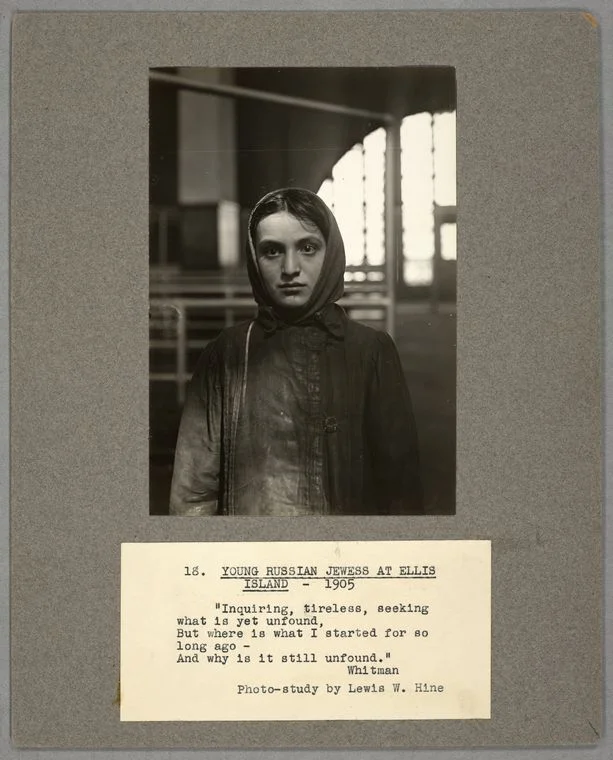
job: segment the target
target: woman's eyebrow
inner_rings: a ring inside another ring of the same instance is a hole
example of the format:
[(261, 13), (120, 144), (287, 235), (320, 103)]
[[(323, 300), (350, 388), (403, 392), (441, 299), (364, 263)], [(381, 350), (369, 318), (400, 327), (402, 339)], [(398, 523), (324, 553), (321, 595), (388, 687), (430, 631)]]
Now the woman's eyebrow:
[[(310, 234), (302, 237), (295, 241), (298, 245), (308, 242), (316, 242), (320, 244), (324, 241), (319, 236), (315, 234)], [(272, 244), (281, 247), (285, 247), (285, 242), (280, 241), (276, 239), (269, 237), (265, 237), (258, 241), (257, 245), (259, 246)]]

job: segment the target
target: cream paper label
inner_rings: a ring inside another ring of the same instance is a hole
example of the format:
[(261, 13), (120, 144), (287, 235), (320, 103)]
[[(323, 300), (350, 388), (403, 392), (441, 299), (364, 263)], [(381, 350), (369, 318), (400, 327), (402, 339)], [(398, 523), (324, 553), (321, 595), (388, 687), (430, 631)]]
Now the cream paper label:
[(122, 544), (121, 579), (121, 721), (377, 720), (394, 719), (461, 719), (490, 717), (491, 551), (490, 541), (368, 541), (360, 542), (174, 543)]

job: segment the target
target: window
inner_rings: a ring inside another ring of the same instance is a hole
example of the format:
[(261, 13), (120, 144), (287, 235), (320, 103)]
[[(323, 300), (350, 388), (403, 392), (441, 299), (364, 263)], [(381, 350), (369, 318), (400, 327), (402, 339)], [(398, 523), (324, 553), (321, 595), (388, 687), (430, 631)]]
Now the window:
[[(445, 208), (455, 213), (456, 199), (456, 112), (436, 114), (422, 113), (404, 117), (401, 126), (401, 176), (403, 277), (406, 285), (430, 285), (433, 278), (433, 261), (435, 253), (436, 208)], [(330, 177), (323, 182), (318, 193), (335, 214), (345, 243), (348, 268), (347, 279), (382, 279), (385, 246), (384, 217), (385, 130), (380, 128), (365, 136), (363, 143), (354, 145), (334, 166)], [(441, 258), (448, 261), (456, 259), (456, 223), (447, 221), (440, 226)]]
[(457, 243), (456, 234), (456, 223), (448, 223), (441, 224), (441, 258), (446, 261), (456, 260), (456, 247)]
[[(368, 267), (382, 267), (384, 260), (385, 247), (384, 238), (384, 183), (385, 161), (385, 132), (382, 127), (365, 136), (363, 143), (354, 145), (333, 167), (332, 176), (324, 181), (318, 193), (335, 214), (345, 245), (348, 269), (347, 279), (365, 279), (369, 274), (376, 275), (381, 273), (367, 271)], [(369, 279), (381, 279), (372, 275)], [(353, 271), (359, 268), (363, 271)]]

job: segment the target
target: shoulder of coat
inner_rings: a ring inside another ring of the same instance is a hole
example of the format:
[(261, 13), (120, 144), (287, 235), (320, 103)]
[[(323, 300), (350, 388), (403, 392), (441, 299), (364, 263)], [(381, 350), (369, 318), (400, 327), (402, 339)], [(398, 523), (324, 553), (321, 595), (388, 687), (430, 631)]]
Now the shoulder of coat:
[(358, 341), (364, 345), (369, 345), (375, 348), (379, 345), (391, 339), (388, 334), (377, 329), (352, 320), (348, 320), (346, 331), (347, 338)]
[(230, 327), (223, 329), (212, 342), (217, 347), (226, 347), (243, 343), (252, 322), (250, 319), (249, 321), (240, 322)]

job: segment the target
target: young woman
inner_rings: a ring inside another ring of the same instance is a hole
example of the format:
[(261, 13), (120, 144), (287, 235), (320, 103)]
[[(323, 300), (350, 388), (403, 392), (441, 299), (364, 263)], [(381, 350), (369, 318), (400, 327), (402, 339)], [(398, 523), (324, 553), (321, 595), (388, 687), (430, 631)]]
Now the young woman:
[(411, 402), (395, 345), (389, 335), (350, 320), (336, 302), (343, 295), (345, 262), (343, 242), (334, 216), (317, 194), (294, 188), (274, 191), (260, 200), (251, 214), (248, 231), (248, 273), (258, 309), (255, 320), (226, 329), (204, 350), (188, 390), (177, 442), (170, 506), (171, 515), (229, 515), (414, 514), (423, 512), (416, 433)]

